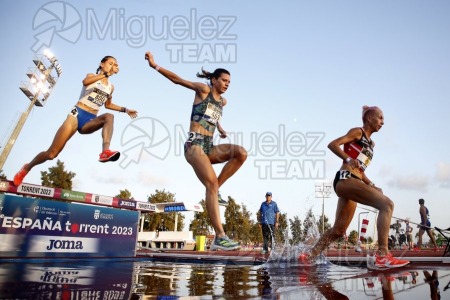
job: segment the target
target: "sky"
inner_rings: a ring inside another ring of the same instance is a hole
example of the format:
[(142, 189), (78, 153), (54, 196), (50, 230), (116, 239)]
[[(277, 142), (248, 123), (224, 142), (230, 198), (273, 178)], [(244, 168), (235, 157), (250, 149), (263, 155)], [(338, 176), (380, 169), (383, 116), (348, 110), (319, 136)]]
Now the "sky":
[[(447, 228), (450, 192), (450, 160), (448, 154), (450, 144), (446, 131), (450, 126), (450, 34), (450, 3), (444, 0), (430, 1), (405, 0), (391, 1), (247, 1), (245, 8), (240, 1), (231, 0), (226, 2), (157, 0), (151, 1), (0, 1), (0, 38), (2, 42), (0, 62), (4, 70), (0, 75), (3, 93), (0, 115), (0, 146), (5, 144), (20, 115), (26, 110), (30, 102), (18, 87), (27, 80), (26, 71), (33, 66), (32, 58), (49, 47), (62, 66), (63, 72), (45, 105), (32, 110), (2, 170), (9, 179), (38, 153), (48, 148), (57, 130), (77, 101), (85, 74), (93, 73), (104, 56), (111, 55), (117, 58), (121, 72), (109, 79), (115, 86), (113, 103), (138, 110), (139, 118), (134, 121), (124, 114), (114, 112), (115, 122), (111, 149), (121, 151), (122, 157), (115, 163), (98, 163), (98, 156), (101, 151), (101, 131), (88, 135), (75, 134), (58, 157), (74, 173), (73, 190), (113, 196), (127, 188), (136, 200), (144, 201), (157, 190), (164, 190), (175, 194), (176, 200), (195, 204), (204, 198), (204, 189), (182, 154), (195, 92), (173, 84), (148, 66), (144, 58), (145, 51), (152, 51), (156, 63), (190, 81), (203, 81), (194, 75), (203, 68), (210, 71), (220, 67), (231, 71), (231, 84), (224, 96), (227, 100), (221, 124), (230, 136), (226, 140), (215, 137), (215, 143), (235, 143), (247, 148), (249, 156), (241, 169), (219, 189), (223, 197), (230, 196), (250, 210), (254, 219), (267, 191), (271, 192), (281, 211), (291, 218), (298, 216), (303, 220), (309, 207), (320, 218), (323, 202), (325, 215), (334, 223), (337, 197), (333, 190), (329, 198), (315, 198), (315, 185), (323, 181), (331, 181), (342, 163), (327, 147), (330, 141), (345, 134), (350, 128), (362, 126), (361, 115), (363, 105), (375, 105), (383, 109), (385, 120), (383, 128), (372, 136), (375, 142), (374, 159), (365, 174), (395, 202), (394, 216), (420, 223), (418, 199), (424, 197), (432, 225)], [(359, 217), (369, 219), (368, 235), (373, 235), (376, 214), (359, 207), (348, 231), (357, 230)], [(24, 181), (40, 185), (40, 172), (56, 164), (56, 159), (35, 167)], [(215, 170), (219, 173), (224, 165), (215, 165)], [(188, 221), (194, 215), (187, 212)]]

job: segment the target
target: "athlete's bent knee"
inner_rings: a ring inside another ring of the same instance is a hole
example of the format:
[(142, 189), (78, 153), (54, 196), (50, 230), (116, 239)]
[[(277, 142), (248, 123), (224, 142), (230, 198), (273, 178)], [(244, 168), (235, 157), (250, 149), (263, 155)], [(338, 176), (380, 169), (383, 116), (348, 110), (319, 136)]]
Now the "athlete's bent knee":
[(206, 189), (210, 191), (212, 190), (213, 191), (218, 191), (219, 187), (218, 180), (216, 179), (214, 180), (207, 180), (204, 184)]
[(237, 156), (237, 158), (243, 162), (247, 159), (248, 154), (245, 148), (241, 147), (239, 147), (237, 153), (238, 151)]
[(394, 211), (394, 203), (390, 198), (386, 197), (386, 208), (392, 212)]
[(56, 158), (58, 156), (59, 152), (50, 150), (50, 151), (45, 152), (47, 153), (47, 158), (48, 160), (52, 160)]
[(113, 122), (114, 120), (114, 115), (110, 113), (105, 113), (104, 116), (105, 122)]

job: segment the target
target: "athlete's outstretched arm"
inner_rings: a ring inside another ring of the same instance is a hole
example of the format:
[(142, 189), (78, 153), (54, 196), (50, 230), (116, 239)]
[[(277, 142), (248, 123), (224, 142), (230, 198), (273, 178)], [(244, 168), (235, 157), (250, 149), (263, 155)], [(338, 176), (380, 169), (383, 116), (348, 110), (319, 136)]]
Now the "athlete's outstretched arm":
[(112, 100), (112, 95), (114, 91), (114, 86), (112, 86), (112, 88), (110, 96), (106, 102), (104, 103), (105, 108), (116, 111), (127, 113), (133, 119), (137, 117), (137, 111), (133, 109), (129, 109), (118, 105), (113, 103)]
[(154, 69), (155, 69), (165, 77), (175, 84), (178, 84), (195, 91), (199, 94), (203, 93), (207, 93), (209, 90), (207, 85), (203, 83), (197, 82), (192, 82), (184, 79), (179, 76), (173, 72), (167, 69), (161, 67), (154, 62), (153, 54), (150, 52), (146, 52), (145, 55), (145, 59), (148, 60), (149, 66)]

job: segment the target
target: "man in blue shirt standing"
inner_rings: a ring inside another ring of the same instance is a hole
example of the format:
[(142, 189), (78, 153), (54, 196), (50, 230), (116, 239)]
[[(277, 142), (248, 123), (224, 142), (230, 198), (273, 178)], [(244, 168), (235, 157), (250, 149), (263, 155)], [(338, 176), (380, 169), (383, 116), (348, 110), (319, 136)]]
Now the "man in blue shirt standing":
[(278, 227), (279, 217), (280, 213), (276, 202), (272, 201), (272, 192), (267, 192), (265, 196), (266, 200), (261, 205), (259, 212), (260, 213), (259, 218), (259, 224), (262, 229), (263, 241), (263, 247), (262, 254), (268, 253), (269, 243), (273, 249), (274, 235), (275, 231)]

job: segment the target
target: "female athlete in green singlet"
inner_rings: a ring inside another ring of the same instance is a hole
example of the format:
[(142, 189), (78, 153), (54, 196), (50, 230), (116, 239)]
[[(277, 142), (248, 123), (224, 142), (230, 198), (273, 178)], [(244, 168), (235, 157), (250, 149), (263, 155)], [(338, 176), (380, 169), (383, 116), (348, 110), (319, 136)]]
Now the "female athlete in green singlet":
[[(152, 53), (146, 52), (145, 57), (150, 67), (156, 70), (168, 79), (174, 83), (195, 91), (188, 139), (185, 144), (185, 157), (206, 189), (206, 206), (216, 237), (210, 249), (233, 250), (240, 248), (239, 244), (226, 236), (221, 222), (218, 200), (218, 188), (239, 169), (247, 158), (247, 151), (241, 146), (230, 144), (213, 145), (213, 135), (216, 127), (222, 138), (226, 138), (226, 133), (220, 125), (220, 120), (223, 108), (227, 103), (226, 99), (221, 96), (228, 89), (230, 82), (230, 73), (224, 69), (217, 69), (212, 74), (203, 70), (197, 77), (209, 79), (209, 85), (203, 83), (187, 81), (170, 71), (157, 65), (154, 61)], [(218, 177), (211, 164), (227, 162)]]

